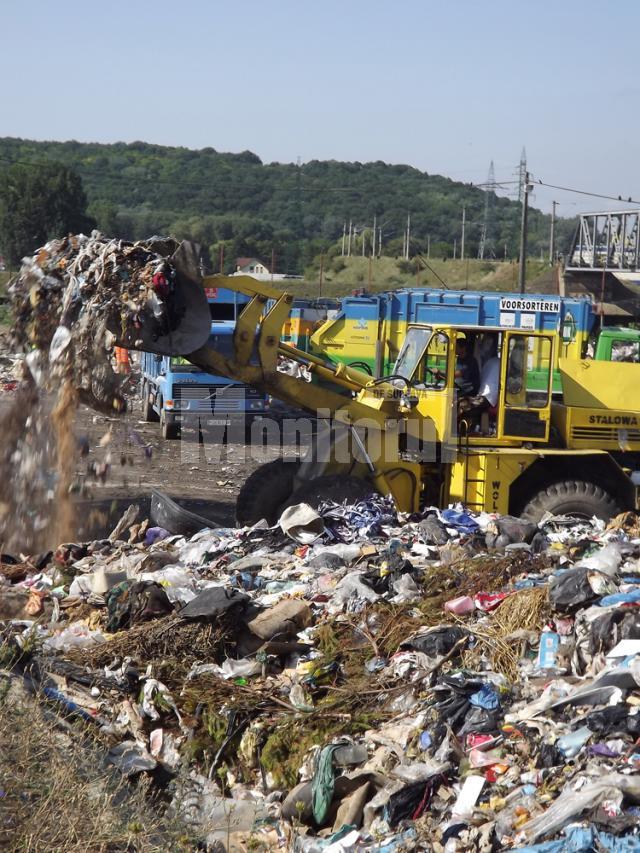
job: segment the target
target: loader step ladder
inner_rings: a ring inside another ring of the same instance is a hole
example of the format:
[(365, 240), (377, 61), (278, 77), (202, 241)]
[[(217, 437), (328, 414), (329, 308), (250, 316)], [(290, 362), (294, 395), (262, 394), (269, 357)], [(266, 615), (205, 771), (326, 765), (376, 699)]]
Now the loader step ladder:
[[(461, 449), (464, 457), (463, 505), (466, 507), (480, 511), (484, 508), (485, 502), (485, 492), (486, 478), (482, 477), (478, 478), (471, 478), (469, 475), (469, 461), (471, 454), (469, 442), (469, 434), (467, 422), (463, 419), (460, 423), (461, 439), (463, 445)], [(471, 500), (469, 492), (470, 486), (474, 486), (473, 493), (475, 497), (479, 497), (481, 500)]]

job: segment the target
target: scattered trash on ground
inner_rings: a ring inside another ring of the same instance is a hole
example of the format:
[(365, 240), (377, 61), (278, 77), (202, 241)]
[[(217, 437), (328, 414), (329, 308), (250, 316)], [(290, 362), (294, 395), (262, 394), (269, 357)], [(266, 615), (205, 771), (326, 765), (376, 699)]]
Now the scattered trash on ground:
[(187, 822), (209, 844), (220, 842), (232, 849), (294, 849), (300, 851), (432, 850), (639, 850), (640, 767), (640, 543), (637, 514), (628, 512), (610, 522), (549, 516), (534, 528), (512, 518), (470, 513), (461, 507), (400, 517), (388, 501), (375, 495), (357, 504), (289, 507), (274, 527), (204, 529), (185, 538), (149, 523), (131, 509), (110, 537), (95, 542), (66, 543), (43, 557), (2, 554), (0, 597), (3, 663), (30, 672), (52, 704), (89, 725), (111, 761), (126, 777), (162, 778), (174, 815)]

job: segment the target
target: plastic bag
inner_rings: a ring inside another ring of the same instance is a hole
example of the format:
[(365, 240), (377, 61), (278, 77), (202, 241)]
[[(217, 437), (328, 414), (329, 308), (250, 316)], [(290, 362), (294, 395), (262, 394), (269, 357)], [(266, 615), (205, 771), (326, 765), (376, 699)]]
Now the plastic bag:
[(579, 561), (575, 567), (580, 568), (596, 569), (611, 577), (615, 576), (622, 561), (622, 557), (620, 547), (614, 543), (610, 543), (594, 554)]
[(583, 606), (597, 597), (589, 581), (589, 568), (574, 568), (554, 575), (549, 582), (549, 599), (555, 610), (568, 611)]
[(611, 773), (594, 780), (590, 780), (579, 790), (565, 789), (546, 811), (521, 827), (526, 837), (533, 841), (543, 835), (551, 835), (561, 828), (566, 822), (588, 810), (593, 809), (606, 799), (620, 804), (624, 795), (636, 802), (640, 801), (640, 777)]
[(44, 645), (47, 649), (57, 651), (67, 651), (76, 648), (88, 648), (106, 642), (105, 636), (98, 630), (91, 630), (85, 625), (81, 623), (74, 623), (59, 633), (45, 640)]

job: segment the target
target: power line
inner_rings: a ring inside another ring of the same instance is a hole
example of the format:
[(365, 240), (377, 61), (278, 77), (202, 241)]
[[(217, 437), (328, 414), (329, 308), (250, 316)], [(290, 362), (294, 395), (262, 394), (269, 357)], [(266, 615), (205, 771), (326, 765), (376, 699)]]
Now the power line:
[[(85, 171), (85, 167), (82, 165), (74, 167), (83, 173), (82, 178), (87, 181), (98, 182), (102, 179), (107, 179), (112, 182), (124, 181), (130, 184), (138, 182), (152, 182), (158, 185), (189, 187), (206, 192), (212, 189), (210, 181), (187, 181), (179, 179), (172, 180), (151, 175), (140, 175), (132, 176), (115, 173)], [(538, 185), (570, 193), (607, 200), (640, 205), (640, 201), (629, 197), (625, 199), (620, 195), (611, 195), (548, 183), (540, 179), (529, 176), (531, 180)], [(331, 192), (360, 195), (367, 195), (370, 191), (351, 186), (315, 186), (302, 184), (299, 188), (301, 192)], [(296, 178), (291, 184), (260, 182), (241, 182), (241, 188), (252, 189), (269, 189), (275, 191), (289, 192), (298, 190)], [(521, 180), (510, 180), (481, 183), (456, 182), (467, 186), (471, 189), (477, 189), (488, 192), (494, 192), (512, 185), (519, 185)], [(0, 161), (12, 165), (21, 165), (32, 168), (47, 167), (53, 162), (69, 165), (60, 161), (28, 161), (0, 156)], [(237, 190), (238, 187), (233, 180), (226, 184), (226, 188)], [(224, 184), (218, 175), (218, 185)], [(268, 168), (270, 164), (261, 164)], [(301, 174), (303, 181), (305, 176)]]
[[(50, 166), (52, 162), (59, 162), (79, 172), (84, 181), (91, 182), (98, 182), (103, 179), (107, 179), (111, 182), (125, 182), (129, 185), (136, 182), (153, 182), (159, 185), (190, 187), (205, 192), (211, 188), (210, 179), (205, 183), (205, 178), (201, 181), (177, 179), (173, 180), (152, 175), (126, 175), (115, 172), (98, 172), (94, 170), (85, 171), (86, 167), (82, 164), (68, 164), (61, 161), (31, 161), (16, 159), (0, 156), (0, 161), (12, 165), (20, 165), (33, 168), (44, 168)], [(337, 186), (314, 186), (301, 184), (300, 188), (301, 192), (333, 192), (352, 193), (360, 195), (368, 195), (370, 191), (347, 185)], [(250, 189), (270, 189), (280, 191), (298, 191), (297, 178), (293, 177), (291, 184), (269, 184), (265, 186), (266, 182), (242, 182), (240, 187)], [(499, 181), (492, 184), (478, 183), (467, 183), (458, 181), (472, 189), (499, 189), (518, 182), (515, 181)], [(237, 189), (232, 178), (227, 185), (230, 189)], [(305, 176), (303, 172), (300, 179), (305, 180)], [(134, 168), (139, 168), (134, 164), (130, 164)], [(270, 164), (263, 164), (268, 168)], [(219, 183), (221, 176), (217, 176)]]
[(621, 195), (615, 196), (598, 193), (561, 186), (549, 184), (540, 179), (532, 178), (533, 181), (538, 184), (546, 187), (577, 194), (598, 198), (632, 204), (640, 204), (640, 201), (631, 198), (623, 199)]

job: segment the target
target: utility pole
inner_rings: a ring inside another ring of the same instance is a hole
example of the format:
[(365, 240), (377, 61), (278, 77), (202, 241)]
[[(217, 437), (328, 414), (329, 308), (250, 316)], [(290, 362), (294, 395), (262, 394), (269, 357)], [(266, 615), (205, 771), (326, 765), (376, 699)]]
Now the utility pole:
[(466, 210), (466, 206), (463, 205), (462, 212), (462, 221), (461, 244), (461, 252), (460, 257), (462, 261), (464, 259), (465, 247), (465, 230)]
[(525, 294), (526, 272), (527, 240), (528, 216), (528, 197), (531, 187), (529, 183), (529, 171), (524, 171), (524, 184), (522, 194), (522, 212), (521, 227), (520, 250), (519, 283), (519, 293)]
[(431, 236), (432, 235), (428, 234), (427, 239), (427, 258), (430, 259), (430, 248)]
[(341, 251), (341, 256), (345, 257), (344, 256), (345, 254), (345, 250), (346, 228), (346, 220), (343, 224), (342, 246)]
[(408, 260), (410, 255), (410, 212), (407, 216), (406, 239), (406, 254), (405, 259)]
[(364, 259), (365, 255), (365, 238), (366, 234), (364, 226), (363, 225), (362, 232), (362, 256)]
[(549, 258), (550, 265), (553, 266), (555, 259), (555, 227), (556, 211), (556, 207), (558, 203), (556, 201), (552, 201), (552, 209), (550, 229), (550, 235)]
[(453, 260), (456, 260), (457, 246), (457, 240), (458, 239), (454, 238), (453, 245)]
[(347, 253), (349, 257), (351, 256), (351, 252), (352, 230), (352, 222), (350, 219), (349, 223), (348, 242), (348, 251)]
[(374, 213), (373, 226), (372, 238), (371, 251), (371, 256), (374, 256), (376, 253), (376, 245), (377, 223), (377, 218)]
[(527, 160), (525, 147), (522, 148), (521, 156), (518, 168), (518, 201), (522, 203), (523, 197), (523, 191), (525, 175), (527, 174)]
[(378, 257), (382, 256), (381, 255), (382, 241), (382, 226), (379, 226), (379, 230), (378, 251)]
[(324, 256), (323, 253), (320, 257), (319, 283), (318, 297), (321, 297), (322, 293), (323, 278), (324, 268)]

